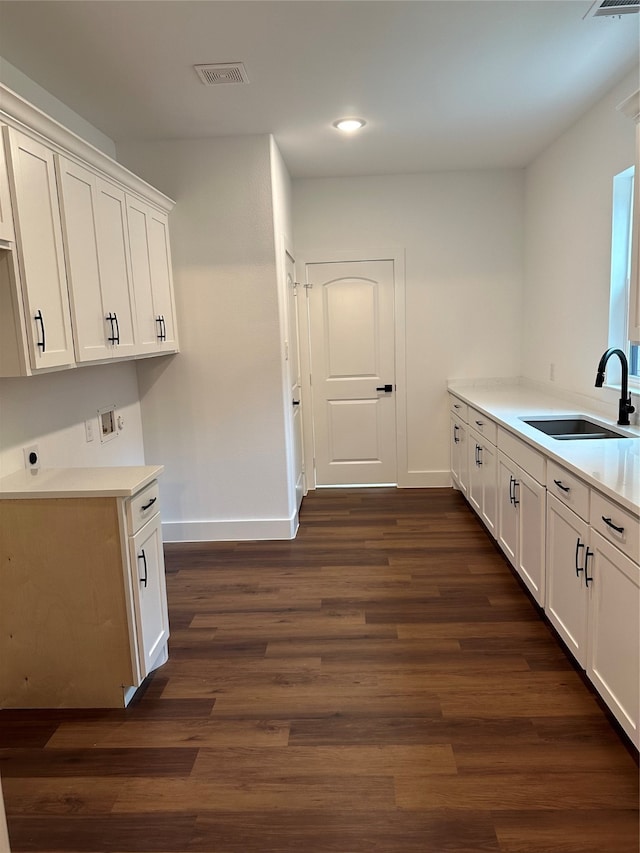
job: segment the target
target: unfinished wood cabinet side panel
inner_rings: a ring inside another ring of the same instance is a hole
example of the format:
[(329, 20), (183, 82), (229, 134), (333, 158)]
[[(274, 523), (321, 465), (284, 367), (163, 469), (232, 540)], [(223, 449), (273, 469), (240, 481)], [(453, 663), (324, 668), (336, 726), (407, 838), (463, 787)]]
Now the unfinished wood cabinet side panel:
[(73, 707), (122, 705), (122, 685), (134, 684), (123, 578), (122, 550), (117, 501), (111, 497), (86, 499), (6, 500), (0, 506), (0, 707)]

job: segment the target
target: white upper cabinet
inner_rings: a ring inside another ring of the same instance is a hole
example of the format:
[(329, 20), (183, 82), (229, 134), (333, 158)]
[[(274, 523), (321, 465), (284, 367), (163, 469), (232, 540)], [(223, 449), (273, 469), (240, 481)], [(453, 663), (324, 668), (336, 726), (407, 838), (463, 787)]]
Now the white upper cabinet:
[(173, 201), (1, 85), (0, 125), (2, 132), (0, 151), (0, 376), (17, 376), (86, 364), (170, 353), (178, 351), (168, 220)]
[(9, 177), (14, 203), (14, 223), (29, 356), (31, 370), (74, 365), (75, 361), (60, 217), (56, 184), (53, 152), (41, 143), (12, 128), (4, 128)]
[(58, 155), (56, 160), (71, 303), (74, 323), (76, 358), (80, 362), (129, 357), (135, 354), (134, 327), (134, 311), (127, 243), (125, 196), (123, 191), (82, 166)]
[(12, 206), (11, 202), (9, 186), (7, 166), (2, 139), (0, 139), (0, 240), (13, 241), (15, 236), (14, 232)]
[(140, 200), (127, 195), (127, 209), (128, 231), (136, 309), (136, 324), (138, 332), (137, 351), (142, 354), (177, 351), (177, 338), (167, 215)]

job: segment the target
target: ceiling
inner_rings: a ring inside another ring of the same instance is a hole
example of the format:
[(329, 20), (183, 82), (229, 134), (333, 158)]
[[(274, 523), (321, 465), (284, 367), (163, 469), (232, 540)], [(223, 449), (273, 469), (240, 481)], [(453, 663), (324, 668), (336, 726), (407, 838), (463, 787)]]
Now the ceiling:
[[(293, 177), (404, 173), (433, 170), (523, 167), (638, 63), (640, 14), (584, 19), (592, 0), (249, 0), (70, 0), (0, 0), (0, 55), (116, 141), (191, 138), (225, 135), (273, 133)], [(193, 69), (193, 64), (243, 61), (250, 83), (204, 87)], [(332, 127), (334, 119), (350, 115), (364, 117), (368, 124), (357, 136), (345, 137)]]

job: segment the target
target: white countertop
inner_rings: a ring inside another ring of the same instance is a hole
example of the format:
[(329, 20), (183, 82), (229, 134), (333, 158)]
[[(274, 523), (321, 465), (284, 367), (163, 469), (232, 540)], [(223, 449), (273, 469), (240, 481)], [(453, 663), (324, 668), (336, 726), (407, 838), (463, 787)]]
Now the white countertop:
[[(579, 407), (525, 385), (473, 385), (451, 382), (448, 390), (535, 448), (564, 466), (589, 484), (618, 502), (636, 515), (640, 514), (640, 429), (636, 427), (619, 427), (614, 418), (608, 419), (583, 407)], [(627, 433), (633, 437), (618, 439), (590, 440), (560, 440), (554, 439), (522, 421), (522, 417), (550, 415), (583, 415), (596, 422)]]
[(42, 468), (35, 471), (21, 470), (0, 479), (0, 499), (35, 498), (117, 497), (128, 497), (133, 495), (158, 477), (164, 470), (164, 466), (128, 466), (122, 467), (68, 468)]

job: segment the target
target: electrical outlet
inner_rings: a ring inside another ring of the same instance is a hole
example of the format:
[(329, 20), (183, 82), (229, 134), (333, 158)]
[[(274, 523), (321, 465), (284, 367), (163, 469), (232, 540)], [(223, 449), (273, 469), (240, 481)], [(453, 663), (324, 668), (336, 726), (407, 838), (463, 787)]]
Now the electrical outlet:
[(92, 419), (90, 419), (85, 421), (85, 430), (86, 442), (92, 442), (94, 439), (94, 423)]
[(25, 463), (25, 468), (29, 470), (36, 470), (40, 468), (40, 454), (38, 446), (36, 444), (23, 448), (24, 459)]

